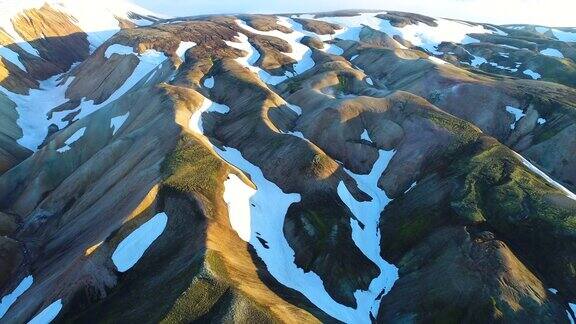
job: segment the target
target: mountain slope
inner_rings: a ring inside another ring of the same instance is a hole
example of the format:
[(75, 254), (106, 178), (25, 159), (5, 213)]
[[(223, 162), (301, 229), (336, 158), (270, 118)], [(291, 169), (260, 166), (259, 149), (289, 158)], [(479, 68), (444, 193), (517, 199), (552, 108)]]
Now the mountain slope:
[(0, 262), (1, 322), (24, 323), (37, 316), (45, 322), (380, 322), (568, 322), (573, 320), (576, 301), (576, 256), (575, 133), (574, 46), (571, 29), (479, 24), (398, 12), (340, 12), (283, 16), (264, 15), (212, 16), (180, 18), (160, 17), (129, 4), (94, 6), (104, 28), (95, 28), (69, 3), (32, 4), (24, 12), (14, 9), (9, 23), (3, 23), (0, 111), (3, 139), (0, 143)]

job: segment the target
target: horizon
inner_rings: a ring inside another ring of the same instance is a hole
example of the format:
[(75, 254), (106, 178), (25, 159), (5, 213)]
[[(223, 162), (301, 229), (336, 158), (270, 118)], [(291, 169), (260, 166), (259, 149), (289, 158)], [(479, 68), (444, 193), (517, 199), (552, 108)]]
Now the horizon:
[(176, 17), (215, 14), (241, 14), (245, 13), (262, 14), (313, 13), (340, 10), (387, 10), (411, 12), (436, 17), (464, 20), (481, 23), (489, 23), (502, 25), (509, 24), (528, 24), (555, 27), (576, 27), (573, 14), (576, 9), (576, 2), (568, 0), (553, 0), (544, 2), (539, 0), (509, 0), (505, 2), (494, 0), (440, 0), (433, 3), (410, 0), (405, 1), (397, 0), (385, 1), (363, 0), (356, 0), (353, 6), (349, 6), (349, 1), (339, 0), (335, 1), (323, 0), (318, 0), (312, 3), (308, 1), (298, 0), (287, 2), (256, 0), (249, 1), (243, 0), (221, 0), (217, 4), (197, 1), (173, 1), (167, 6), (165, 2), (150, 0), (135, 0), (134, 3), (159, 14)]

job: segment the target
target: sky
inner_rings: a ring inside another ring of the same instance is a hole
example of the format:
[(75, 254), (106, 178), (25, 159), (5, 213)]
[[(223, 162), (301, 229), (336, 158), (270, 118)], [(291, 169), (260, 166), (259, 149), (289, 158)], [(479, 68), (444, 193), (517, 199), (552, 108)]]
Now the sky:
[(282, 13), (327, 11), (341, 9), (374, 9), (408, 11), (438, 17), (454, 18), (478, 22), (485, 22), (499, 24), (512, 24), (516, 23), (537, 24), (552, 26), (576, 26), (576, 0), (378, 0), (234, 0), (132, 0), (143, 7), (164, 15), (177, 16), (222, 13)]

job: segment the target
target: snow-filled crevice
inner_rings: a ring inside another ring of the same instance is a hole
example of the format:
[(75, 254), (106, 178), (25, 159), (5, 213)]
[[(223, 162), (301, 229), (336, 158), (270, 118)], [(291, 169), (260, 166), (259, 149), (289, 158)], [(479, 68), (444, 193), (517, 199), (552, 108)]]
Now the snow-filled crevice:
[(372, 142), (372, 141), (367, 130), (365, 128), (364, 130), (361, 134), (361, 139), (368, 141), (368, 142)]
[[(355, 296), (358, 303), (358, 312), (363, 316), (377, 316), (381, 297), (389, 292), (398, 277), (398, 268), (384, 260), (381, 256), (379, 224), (381, 213), (390, 201), (385, 192), (378, 187), (378, 181), (396, 151), (379, 150), (379, 156), (369, 174), (365, 175), (356, 174), (346, 169), (346, 171), (356, 182), (360, 190), (371, 196), (372, 201), (358, 202), (349, 191), (344, 182), (340, 182), (338, 189), (338, 194), (341, 199), (351, 211), (356, 219), (351, 219), (352, 233), (352, 238), (361, 251), (380, 268), (380, 275), (372, 281), (367, 291), (356, 291)], [(363, 228), (359, 222), (364, 224)]]
[(175, 53), (176, 53), (176, 55), (184, 61), (185, 57), (185, 53), (191, 48), (197, 45), (196, 44), (195, 42), (185, 41), (181, 41)]

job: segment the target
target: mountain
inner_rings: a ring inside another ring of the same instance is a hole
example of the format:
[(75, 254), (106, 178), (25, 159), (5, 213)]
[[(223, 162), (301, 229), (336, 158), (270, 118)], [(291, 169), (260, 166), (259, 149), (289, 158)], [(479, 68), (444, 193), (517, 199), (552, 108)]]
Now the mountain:
[(323, 13), (270, 15), (251, 14), (167, 17), (149, 11), (133, 3), (113, 1), (92, 2), (64, 1), (0, 2), (0, 296), (0, 323), (187, 323), (191, 322), (382, 323), (574, 323), (576, 308), (576, 65), (576, 29), (525, 25), (497, 25), (429, 17), (405, 12), (349, 10)]

